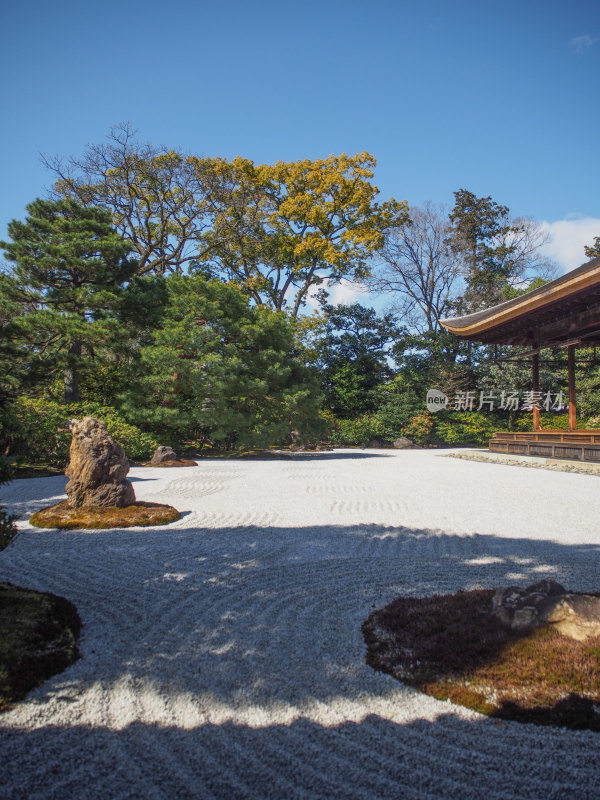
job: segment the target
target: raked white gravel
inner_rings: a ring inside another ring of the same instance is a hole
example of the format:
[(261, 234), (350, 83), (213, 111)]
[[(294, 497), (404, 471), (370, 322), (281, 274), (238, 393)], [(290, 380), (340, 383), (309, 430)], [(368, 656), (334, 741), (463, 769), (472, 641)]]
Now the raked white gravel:
[(137, 498), (173, 504), (184, 514), (180, 521), (161, 528), (71, 532), (41, 531), (27, 524), (30, 513), (63, 497), (64, 478), (21, 480), (3, 488), (0, 499), (21, 517), (19, 536), (0, 555), (0, 580), (64, 595), (76, 605), (83, 622), (80, 660), (0, 717), (0, 797), (24, 800), (203, 798), (306, 798), (436, 798), (598, 798), (600, 794), (600, 735), (495, 721), (421, 695), (367, 666), (360, 626), (371, 610), (402, 594), (421, 595), (553, 578), (576, 590), (600, 589), (600, 477), (448, 459), (438, 451), (364, 451), (297, 455), (280, 460), (206, 460), (189, 469), (132, 469)]

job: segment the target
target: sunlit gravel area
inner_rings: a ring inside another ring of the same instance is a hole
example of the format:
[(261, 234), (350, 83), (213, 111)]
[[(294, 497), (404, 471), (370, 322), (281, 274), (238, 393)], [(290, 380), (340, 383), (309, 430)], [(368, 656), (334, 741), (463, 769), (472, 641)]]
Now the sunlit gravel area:
[(83, 622), (80, 660), (0, 717), (0, 798), (24, 800), (203, 798), (367, 799), (392, 798), (544, 798), (599, 798), (600, 735), (498, 721), (422, 695), (366, 665), (361, 624), (370, 612), (401, 594), (420, 595), (534, 582), (548, 576), (577, 591), (600, 591), (600, 477), (446, 458), (440, 451), (340, 450), (265, 460), (202, 460), (197, 467), (180, 469), (134, 468), (131, 472), (137, 498), (175, 505), (183, 514), (178, 522), (159, 528), (60, 532), (35, 529), (26, 522), (31, 512), (64, 498), (65, 478), (19, 480), (1, 489), (0, 500), (21, 517), (19, 535), (0, 555), (0, 580), (65, 596), (76, 605)]

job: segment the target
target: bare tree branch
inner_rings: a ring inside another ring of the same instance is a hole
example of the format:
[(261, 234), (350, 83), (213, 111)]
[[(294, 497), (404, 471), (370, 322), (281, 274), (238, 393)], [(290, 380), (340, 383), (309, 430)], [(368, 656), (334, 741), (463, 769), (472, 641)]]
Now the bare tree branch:
[(411, 324), (421, 332), (439, 330), (439, 319), (447, 315), (458, 289), (461, 266), (447, 244), (449, 225), (446, 209), (428, 202), (421, 207), (410, 208), (410, 222), (402, 227), (390, 229), (386, 235), (385, 245), (379, 256), (374, 277), (367, 282), (374, 291), (393, 293), (400, 298), (399, 309)]

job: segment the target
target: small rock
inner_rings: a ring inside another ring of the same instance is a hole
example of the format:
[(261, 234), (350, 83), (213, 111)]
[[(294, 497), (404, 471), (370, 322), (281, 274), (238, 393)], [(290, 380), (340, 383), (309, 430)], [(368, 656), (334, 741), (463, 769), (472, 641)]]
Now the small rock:
[(129, 463), (122, 448), (109, 434), (103, 422), (91, 417), (85, 417), (81, 420), (72, 420), (70, 424), (72, 435), (69, 455), (70, 459), (65, 474), (70, 479), (66, 487), (69, 505), (74, 508), (95, 506), (102, 507), (125, 507), (135, 503), (135, 495), (132, 483), (125, 479), (129, 469)]
[(162, 463), (166, 461), (174, 461), (178, 460), (178, 456), (172, 448), (167, 446), (159, 446), (156, 450), (151, 459), (149, 463), (151, 464)]
[[(524, 612), (524, 609), (530, 609), (534, 611), (539, 608), (548, 597), (564, 595), (566, 591), (563, 586), (552, 580), (544, 580), (525, 588), (514, 586), (499, 589), (493, 597), (492, 606), (493, 613), (506, 625), (515, 629), (519, 629), (519, 620), (523, 620), (524, 624), (529, 612)], [(515, 624), (515, 614), (517, 619)]]
[(555, 598), (553, 603), (545, 610), (544, 614), (546, 622), (552, 625), (562, 634), (578, 641), (584, 641), (589, 638), (600, 636), (600, 598), (594, 596), (581, 594), (566, 594), (561, 597)]
[(418, 445), (416, 445), (409, 439), (405, 437), (398, 437), (393, 444), (394, 449), (410, 449), (408, 448), (420, 449)]
[(551, 580), (544, 580), (525, 588), (509, 587), (496, 591), (492, 603), (492, 611), (505, 625), (515, 631), (526, 632), (544, 626), (552, 626), (562, 634), (579, 641), (596, 636), (600, 636), (600, 598), (590, 595), (569, 593), (559, 584)]

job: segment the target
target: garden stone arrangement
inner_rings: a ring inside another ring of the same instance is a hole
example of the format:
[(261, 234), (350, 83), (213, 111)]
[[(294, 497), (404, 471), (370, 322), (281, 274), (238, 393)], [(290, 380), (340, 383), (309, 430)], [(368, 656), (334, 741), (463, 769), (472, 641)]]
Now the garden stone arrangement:
[(65, 597), (75, 605), (82, 622), (79, 659), (0, 716), (1, 797), (46, 800), (88, 797), (361, 799), (520, 798), (597, 798), (600, 776), (599, 733), (494, 719), (421, 693), (368, 665), (361, 626), (370, 613), (400, 596), (421, 597), (554, 581), (573, 592), (593, 594), (598, 588), (600, 494), (596, 477), (442, 458), (436, 451), (405, 449), (297, 453), (286, 459), (206, 460), (183, 472), (144, 467), (130, 469), (138, 500), (177, 504), (182, 518), (158, 528), (59, 531), (34, 529), (27, 521), (33, 512), (64, 497), (64, 477), (19, 480), (1, 488), (0, 502), (19, 517), (19, 535), (0, 555), (0, 579)]
[(498, 590), (493, 599), (493, 612), (505, 624), (513, 630), (524, 632), (540, 627), (551, 626), (565, 636), (581, 641), (600, 636), (600, 597), (569, 593), (563, 586), (553, 581), (545, 580), (524, 588), (513, 586)]
[(88, 506), (121, 508), (131, 505), (135, 502), (135, 495), (132, 483), (126, 479), (129, 469), (129, 464), (122, 447), (109, 435), (104, 422), (90, 417), (84, 417), (81, 421), (71, 420), (72, 441), (69, 456), (69, 463), (65, 473), (69, 480), (66, 487), (69, 505), (74, 508)]
[(171, 506), (153, 502), (137, 503), (132, 482), (126, 479), (130, 467), (122, 447), (110, 436), (104, 423), (92, 417), (84, 417), (81, 421), (73, 420), (69, 423), (72, 434), (68, 466), (64, 474), (70, 479), (65, 488), (68, 499), (42, 509), (32, 515), (30, 522), (37, 527), (50, 528), (103, 528), (157, 525), (167, 523), (179, 518), (179, 512)]
[(183, 467), (196, 466), (196, 461), (185, 459), (180, 458), (177, 454), (171, 447), (162, 445), (157, 448), (147, 466), (172, 467)]

